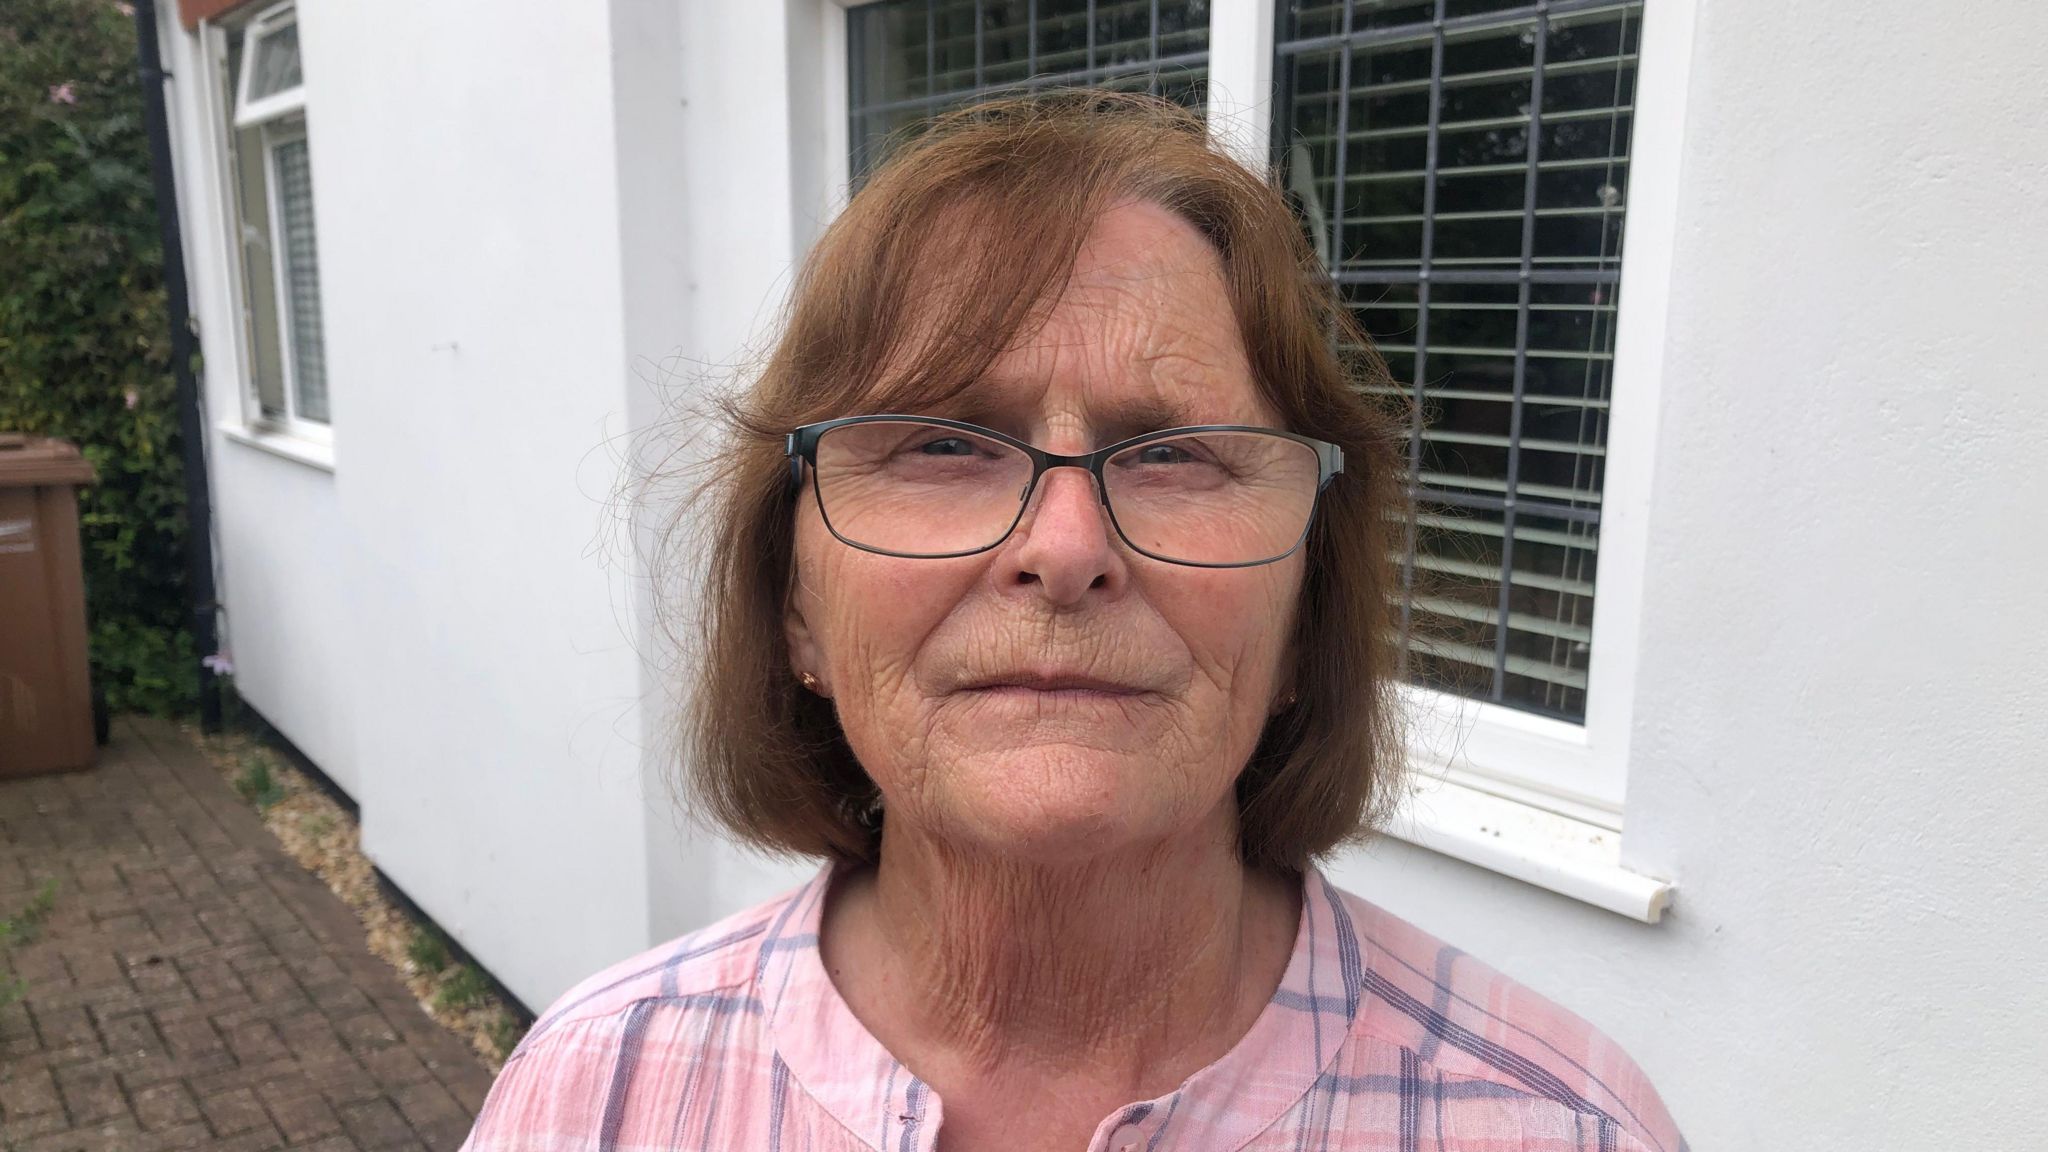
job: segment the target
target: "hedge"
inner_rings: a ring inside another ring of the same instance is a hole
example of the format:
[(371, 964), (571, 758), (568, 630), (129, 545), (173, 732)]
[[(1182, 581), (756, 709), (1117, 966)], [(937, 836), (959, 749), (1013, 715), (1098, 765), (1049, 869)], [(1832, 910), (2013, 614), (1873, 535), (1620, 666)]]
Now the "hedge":
[(115, 710), (180, 711), (191, 705), (197, 689), (183, 546), (186, 532), (180, 446), (160, 243), (138, 83), (132, 8), (106, 0), (8, 0), (0, 10), (0, 429), (62, 437), (78, 444), (99, 473), (99, 482), (80, 493), (94, 675)]

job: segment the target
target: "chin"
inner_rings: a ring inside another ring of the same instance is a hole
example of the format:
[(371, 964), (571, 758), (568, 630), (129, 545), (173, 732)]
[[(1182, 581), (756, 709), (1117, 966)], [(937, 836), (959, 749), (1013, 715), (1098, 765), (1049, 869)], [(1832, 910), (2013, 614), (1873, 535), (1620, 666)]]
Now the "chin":
[(950, 838), (976, 849), (1022, 861), (1046, 864), (1079, 862), (1111, 852), (1145, 836), (1149, 825), (1170, 815), (1163, 808), (1155, 767), (1134, 757), (1105, 753), (1097, 749), (1033, 750), (979, 757), (948, 772), (940, 796), (948, 811), (940, 818)]

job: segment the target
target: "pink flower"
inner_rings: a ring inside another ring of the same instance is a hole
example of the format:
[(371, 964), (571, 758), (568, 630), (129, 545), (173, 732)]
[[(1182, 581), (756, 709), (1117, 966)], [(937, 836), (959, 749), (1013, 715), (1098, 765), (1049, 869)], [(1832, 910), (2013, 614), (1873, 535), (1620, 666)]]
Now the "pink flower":
[(202, 664), (217, 675), (226, 676), (233, 676), (234, 668), (230, 653), (222, 651), (206, 657), (202, 660)]
[(131, 387), (123, 391), (123, 395), (125, 407), (130, 410), (137, 408), (140, 400), (139, 392), (135, 388)]
[(113, 6), (120, 14), (126, 17), (133, 17), (135, 9), (131, 4), (116, 0)]
[(66, 82), (60, 85), (52, 86), (48, 89), (50, 102), (75, 105), (77, 101), (72, 82)]

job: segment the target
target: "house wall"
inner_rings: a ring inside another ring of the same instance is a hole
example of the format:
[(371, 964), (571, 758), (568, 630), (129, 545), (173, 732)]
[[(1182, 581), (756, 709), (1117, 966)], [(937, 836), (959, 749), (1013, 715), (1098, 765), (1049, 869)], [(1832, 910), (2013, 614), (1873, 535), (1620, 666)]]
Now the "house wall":
[[(206, 93), (194, 82), (166, 86), (191, 300), (204, 363), (201, 388), (209, 420), (208, 459), (212, 471), (216, 562), (223, 575), (223, 644), (234, 660), (237, 688), (248, 702), (279, 726), (342, 787), (353, 793), (361, 786), (350, 692), (353, 648), (337, 478), (330, 472), (231, 439), (222, 429), (240, 424), (242, 388), (234, 318), (240, 311), (213, 157)], [(197, 40), (178, 26), (172, 5), (159, 7), (164, 68), (175, 77), (197, 78), (205, 74)]]
[(421, 5), (386, 3), (307, 4), (302, 12), (343, 517), (349, 539), (359, 682), (355, 696), (366, 851), (385, 873), (531, 1004), (646, 941), (646, 877), (637, 746), (641, 685), (631, 593), (618, 542), (619, 449), (630, 422), (609, 6), (560, 4), (508, 18), (503, 5), (480, 0)]
[(2039, 270), (2048, 259), (2048, 165), (2040, 144), (2048, 97), (2038, 79), (2048, 12), (2015, 2), (1981, 6), (1968, 21), (1927, 21), (1925, 6), (1901, 2), (1812, 5), (1723, 0), (1698, 5), (1672, 300), (1665, 349), (1625, 835), (1629, 859), (1678, 883), (1675, 909), (1658, 926), (1630, 922), (1398, 843), (1385, 843), (1336, 870), (1341, 881), (1581, 1011), (1623, 1042), (1649, 1069), (1696, 1149), (2017, 1147), (2048, 1118), (2037, 1087), (2048, 1063), (2038, 1032), (2047, 1015), (2048, 728), (2034, 650), (2048, 629), (2040, 494), (2047, 493), (2048, 382), (2037, 340), (2048, 305)]
[[(543, 1004), (574, 980), (646, 943), (648, 926), (639, 747), (641, 681), (627, 534), (619, 528), (620, 437), (631, 426), (609, 6), (559, 5), (514, 19), (486, 0), (421, 5), (311, 2), (300, 5), (335, 458), (332, 476), (216, 436), (213, 446), (228, 621), (245, 695), (361, 803), (364, 850), (385, 873), (528, 1003)], [(239, 407), (234, 379), (214, 373), (207, 398), (215, 421), (232, 422)], [(230, 299), (218, 290), (203, 294), (200, 321), (211, 336), (229, 331)], [(193, 221), (194, 263), (227, 247), (218, 227)], [(197, 123), (180, 126), (186, 168), (196, 156)], [(231, 362), (208, 347), (211, 368)]]
[[(1639, 1056), (1697, 1148), (1999, 1146), (2040, 1123), (2038, 1023), (2048, 1017), (2047, 902), (2048, 726), (2032, 676), (2048, 605), (2038, 594), (2048, 549), (2025, 502), (2048, 487), (2035, 447), (2048, 439), (2048, 387), (2033, 352), (2048, 253), (2039, 131), (2048, 103), (2027, 48), (2048, 33), (2048, 12), (2010, 0), (1948, 23), (1903, 0), (1804, 6), (1719, 0), (1694, 4), (1673, 279), (1662, 347), (1624, 850), (1633, 865), (1678, 882), (1677, 904), (1660, 925), (1644, 925), (1391, 840), (1333, 862), (1333, 877), (1590, 1017)], [(337, 472), (331, 480), (215, 443), (227, 594), (245, 691), (364, 802), (369, 851), (440, 921), (536, 1008), (597, 966), (781, 890), (810, 866), (763, 861), (680, 826), (662, 783), (673, 749), (663, 680), (679, 657), (649, 623), (657, 599), (687, 618), (690, 589), (627, 578), (616, 558), (620, 469), (690, 445), (694, 410), (772, 329), (792, 265), (827, 210), (835, 13), (818, 0), (552, 6), (508, 21), (480, 0), (396, 10), (397, 5), (309, 3), (305, 41), (336, 415)], [(623, 508), (627, 556), (652, 556), (672, 510), (658, 501)]]
[[(688, 579), (704, 525), (701, 503), (691, 500), (687, 467), (713, 443), (707, 405), (719, 392), (745, 381), (775, 330), (797, 256), (825, 216), (823, 177), (816, 171), (823, 144), (823, 104), (800, 94), (819, 85), (823, 6), (814, 0), (680, 4), (680, 138), (685, 162), (661, 209), (681, 222), (685, 317), (658, 392), (662, 417), (649, 441), (653, 453), (672, 453), (680, 481), (655, 490), (653, 519), (670, 532), (665, 549), (650, 541), (668, 621), (685, 630), (697, 606)], [(673, 788), (676, 710), (650, 711), (647, 820), (652, 940), (671, 938), (801, 883), (817, 866), (810, 862), (773, 859), (740, 849), (694, 825)], [(686, 691), (692, 664), (688, 653), (650, 637), (681, 669), (667, 678)]]
[[(1931, 22), (1911, 3), (1800, 6), (1721, 0), (1695, 5), (1676, 221), (1675, 266), (1659, 364), (1661, 377), (1624, 847), (1632, 866), (1678, 881), (1677, 904), (1659, 925), (1642, 924), (1390, 839), (1332, 862), (1333, 877), (1586, 1015), (1638, 1055), (1697, 1148), (2001, 1146), (2048, 1115), (2031, 1088), (2045, 1062), (2028, 1021), (2048, 1020), (2048, 904), (2035, 880), (2048, 868), (2048, 734), (2028, 648), (2048, 631), (2048, 603), (2037, 594), (2048, 551), (2021, 494), (2048, 490), (2036, 446), (2048, 438), (2048, 385), (2034, 349), (2048, 230), (2039, 202), (2048, 174), (2029, 136), (2048, 116), (2030, 45), (2048, 33), (2048, 12), (2009, 2), (1968, 22)], [(722, 300), (693, 305), (697, 354), (716, 362), (755, 338), (786, 286), (779, 213), (792, 212), (801, 242), (819, 210), (799, 142), (786, 205), (773, 144), (785, 114), (790, 140), (825, 139), (808, 114), (836, 44), (816, 23), (823, 4), (703, 5), (685, 45), (692, 155), (717, 155), (720, 183), (684, 195), (716, 231), (691, 266), (729, 286)], [(699, 889), (678, 929), (755, 900), (797, 871), (754, 868)], [(759, 50), (781, 21), (791, 50), (787, 71)], [(780, 111), (778, 80), (799, 96)]]

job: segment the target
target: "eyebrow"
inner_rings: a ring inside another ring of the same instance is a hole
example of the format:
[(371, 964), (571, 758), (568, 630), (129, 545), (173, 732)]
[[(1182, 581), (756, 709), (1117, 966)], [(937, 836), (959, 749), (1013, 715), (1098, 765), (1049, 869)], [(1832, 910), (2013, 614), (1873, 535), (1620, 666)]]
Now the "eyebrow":
[[(1200, 423), (1185, 403), (1154, 395), (1087, 404), (1090, 426), (1097, 443), (1105, 445), (1148, 432)], [(1012, 415), (1003, 405), (991, 401), (985, 389), (972, 388), (938, 407), (932, 414), (1003, 430), (1002, 416)], [(997, 383), (985, 378), (981, 384)]]
[(1090, 408), (1090, 414), (1101, 443), (1113, 443), (1139, 434), (1198, 423), (1190, 409), (1184, 404), (1156, 396), (1146, 396)]

